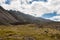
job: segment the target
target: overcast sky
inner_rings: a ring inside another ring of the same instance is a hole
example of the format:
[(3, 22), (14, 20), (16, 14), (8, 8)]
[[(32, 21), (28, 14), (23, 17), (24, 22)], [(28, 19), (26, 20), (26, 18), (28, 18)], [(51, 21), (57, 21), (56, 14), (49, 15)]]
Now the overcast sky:
[(28, 14), (32, 15), (36, 17), (42, 17), (48, 19), (50, 19), (56, 21), (60, 21), (60, 0), (0, 0), (0, 5), (7, 10), (14, 10), (22, 12), (26, 14)]

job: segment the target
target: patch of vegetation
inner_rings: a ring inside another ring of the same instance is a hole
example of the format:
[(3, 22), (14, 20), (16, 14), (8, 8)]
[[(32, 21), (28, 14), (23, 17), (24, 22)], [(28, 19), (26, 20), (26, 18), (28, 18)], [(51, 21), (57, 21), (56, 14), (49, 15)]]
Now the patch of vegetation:
[(35, 25), (29, 24), (27, 25), (21, 25), (9, 26), (5, 26), (1, 25), (0, 28), (0, 40), (60, 40), (60, 31), (55, 29), (49, 28), (39, 28)]

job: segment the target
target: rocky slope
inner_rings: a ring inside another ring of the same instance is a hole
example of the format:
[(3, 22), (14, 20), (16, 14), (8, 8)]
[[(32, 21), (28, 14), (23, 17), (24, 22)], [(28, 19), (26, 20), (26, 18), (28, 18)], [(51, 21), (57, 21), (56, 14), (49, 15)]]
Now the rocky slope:
[(6, 25), (15, 24), (26, 24), (33, 23), (40, 24), (44, 22), (44, 23), (49, 22), (53, 22), (51, 20), (47, 20), (42, 18), (34, 17), (30, 15), (22, 13), (23, 12), (9, 10), (10, 11), (8, 11), (4, 9), (0, 6), (0, 24), (8, 24)]

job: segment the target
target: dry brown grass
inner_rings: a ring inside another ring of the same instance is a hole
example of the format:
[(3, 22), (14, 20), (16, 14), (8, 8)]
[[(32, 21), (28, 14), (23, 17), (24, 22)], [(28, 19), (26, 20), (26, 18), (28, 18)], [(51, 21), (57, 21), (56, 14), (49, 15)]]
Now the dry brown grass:
[(15, 26), (17, 25), (13, 26), (9, 25), (11, 26), (5, 26), (1, 25), (0, 28), (0, 40), (60, 40), (60, 31), (55, 29), (47, 28), (38, 28), (38, 26), (33, 24), (30, 24), (26, 25), (19, 25)]

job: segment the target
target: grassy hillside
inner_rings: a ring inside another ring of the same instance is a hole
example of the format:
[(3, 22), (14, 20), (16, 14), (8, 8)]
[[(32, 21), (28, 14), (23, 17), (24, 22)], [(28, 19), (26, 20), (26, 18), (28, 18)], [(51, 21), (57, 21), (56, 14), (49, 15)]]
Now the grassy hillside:
[(5, 26), (1, 25), (0, 28), (0, 40), (60, 40), (60, 31), (55, 29), (49, 28), (38, 28), (38, 26), (33, 24), (29, 24), (25, 25), (21, 25), (9, 26)]

